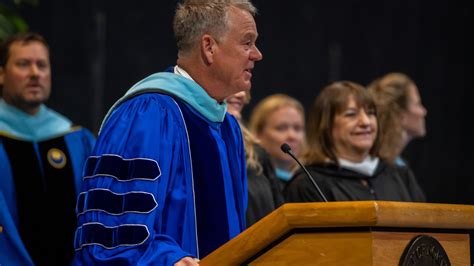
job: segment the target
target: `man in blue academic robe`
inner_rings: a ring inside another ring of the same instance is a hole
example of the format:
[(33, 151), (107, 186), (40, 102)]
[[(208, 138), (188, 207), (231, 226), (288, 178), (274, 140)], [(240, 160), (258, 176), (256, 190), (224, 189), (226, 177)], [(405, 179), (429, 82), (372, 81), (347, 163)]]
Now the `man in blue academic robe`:
[(73, 241), (76, 225), (75, 204), (81, 187), (83, 166), (93, 147), (94, 138), (88, 130), (72, 125), (71, 121), (42, 104), (49, 98), (51, 87), (51, 78), (48, 47), (42, 36), (32, 33), (25, 33), (14, 36), (5, 43), (0, 51), (0, 82), (3, 86), (0, 102), (0, 265), (69, 265), (74, 255)]
[(260, 60), (262, 55), (255, 45), (257, 33), (254, 19), (255, 9), (249, 1), (204, 1), (188, 0), (179, 5), (175, 14), (174, 27), (179, 49), (178, 64), (167, 72), (153, 74), (134, 85), (111, 109), (104, 120), (93, 155), (88, 158), (84, 171), (84, 186), (77, 203), (78, 225), (75, 238), (76, 256), (75, 265), (197, 265), (196, 260), (205, 256), (245, 229), (245, 212), (247, 203), (245, 157), (240, 129), (235, 118), (226, 113), (225, 98), (237, 92), (250, 89), (251, 72), (255, 62)]

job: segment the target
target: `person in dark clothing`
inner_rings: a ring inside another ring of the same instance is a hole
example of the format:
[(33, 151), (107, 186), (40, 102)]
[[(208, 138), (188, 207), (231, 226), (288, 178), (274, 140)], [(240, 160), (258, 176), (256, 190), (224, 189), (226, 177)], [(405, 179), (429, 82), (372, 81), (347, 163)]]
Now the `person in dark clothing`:
[(368, 91), (374, 99), (378, 112), (379, 123), (382, 130), (380, 136), (381, 140), (380, 155), (393, 163), (402, 171), (408, 172), (409, 178), (414, 178), (408, 182), (418, 182), (409, 165), (401, 155), (406, 146), (414, 139), (426, 136), (425, 118), (427, 111), (421, 102), (421, 98), (417, 87), (415, 83), (411, 78), (404, 74), (395, 72), (389, 73), (371, 83), (368, 87)]
[[(307, 150), (303, 153), (302, 160), (318, 183), (322, 191), (329, 201), (378, 200), (404, 201), (424, 201), (424, 196), (415, 179), (408, 177), (409, 173), (388, 162), (379, 156), (380, 143), (376, 107), (373, 100), (364, 87), (356, 83), (348, 81), (333, 82), (325, 88), (316, 99), (310, 112), (307, 127)], [(285, 193), (287, 202), (302, 202), (321, 201), (317, 192), (304, 172), (298, 171), (286, 188)]]
[(424, 137), (426, 134), (425, 119), (427, 111), (421, 102), (421, 98), (417, 87), (413, 80), (403, 73), (390, 73), (372, 82), (368, 87), (368, 91), (374, 99), (378, 112), (379, 123), (382, 129), (381, 140), (380, 154), (384, 157), (398, 164), (401, 159), (400, 155), (407, 145), (414, 139)]
[(257, 160), (262, 168), (248, 166), (247, 171), (248, 193), (248, 205), (246, 215), (247, 228), (249, 227), (261, 219), (269, 214), (284, 203), (284, 198), (277, 179), (276, 180), (274, 169), (271, 163), (269, 155), (260, 145), (254, 143), (257, 156)]
[(244, 141), (244, 146), (246, 153), (247, 179), (248, 185), (248, 205), (246, 213), (246, 219), (247, 227), (249, 227), (270, 213), (278, 207), (284, 202), (282, 191), (279, 186), (278, 181), (275, 176), (275, 171), (270, 159), (270, 155), (262, 148), (257, 140), (245, 126), (241, 118), (241, 112), (244, 106), (250, 102), (250, 94), (247, 92), (239, 92), (226, 99), (228, 107), (227, 111), (237, 118), (241, 127)]
[[(324, 194), (329, 201), (346, 201), (369, 200), (415, 201), (423, 201), (424, 197), (417, 183), (406, 183), (416, 180), (399, 174), (397, 169), (380, 159), (373, 174), (369, 175), (345, 168), (343, 166), (339, 167), (335, 164), (319, 165), (308, 165), (308, 170), (315, 179)], [(288, 201), (300, 201), (304, 202), (321, 201), (310, 181), (302, 170), (298, 170), (295, 175), (295, 180), (290, 182), (286, 191)]]

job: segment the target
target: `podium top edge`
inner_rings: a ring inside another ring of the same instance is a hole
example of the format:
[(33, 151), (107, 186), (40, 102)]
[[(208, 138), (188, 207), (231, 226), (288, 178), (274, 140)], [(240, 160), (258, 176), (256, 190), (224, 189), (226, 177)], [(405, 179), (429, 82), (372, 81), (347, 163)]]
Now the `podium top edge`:
[(290, 226), (299, 228), (304, 227), (360, 227), (364, 226), (387, 227), (437, 228), (444, 229), (474, 229), (474, 205), (449, 204), (427, 203), (397, 202), (393, 201), (347, 201), (349, 202), (307, 203), (288, 203), (281, 206), (281, 213), (285, 218)]

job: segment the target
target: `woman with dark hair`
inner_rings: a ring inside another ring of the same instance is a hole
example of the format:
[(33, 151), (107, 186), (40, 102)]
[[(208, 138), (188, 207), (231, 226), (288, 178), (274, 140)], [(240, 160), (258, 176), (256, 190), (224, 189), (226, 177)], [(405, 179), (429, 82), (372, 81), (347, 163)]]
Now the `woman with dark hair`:
[[(307, 126), (307, 148), (302, 157), (303, 162), (318, 183), (326, 197), (330, 201), (377, 200), (408, 201), (417, 201), (420, 197), (420, 190), (417, 184), (406, 185), (407, 178), (395, 167), (379, 157), (380, 145), (378, 120), (375, 103), (364, 87), (356, 83), (348, 81), (340, 81), (331, 84), (324, 88), (315, 101), (310, 111)], [(321, 200), (316, 190), (304, 172), (300, 170), (288, 185), (285, 192), (288, 202), (308, 202)]]

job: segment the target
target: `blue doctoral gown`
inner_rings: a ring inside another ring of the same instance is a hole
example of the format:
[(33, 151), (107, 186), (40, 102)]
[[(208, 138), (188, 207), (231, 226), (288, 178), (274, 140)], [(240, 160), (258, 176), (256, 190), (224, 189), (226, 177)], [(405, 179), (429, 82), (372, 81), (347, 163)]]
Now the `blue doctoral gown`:
[(74, 254), (73, 244), (74, 230), (76, 226), (75, 207), (76, 199), (81, 187), (83, 166), (92, 149), (94, 138), (88, 130), (78, 127), (71, 127), (71, 122), (62, 116), (42, 105), (39, 112), (33, 117), (0, 100), (0, 254), (0, 265), (66, 265), (70, 263)]
[(247, 205), (245, 159), (240, 128), (236, 120), (225, 112), (226, 108), (215, 101), (195, 81), (170, 73), (157, 73), (139, 82), (113, 107), (105, 119), (92, 156), (88, 159), (84, 172), (84, 187), (77, 204), (78, 224), (75, 241), (76, 253), (75, 265), (172, 265), (184, 256), (203, 257), (245, 229), (245, 210)]

